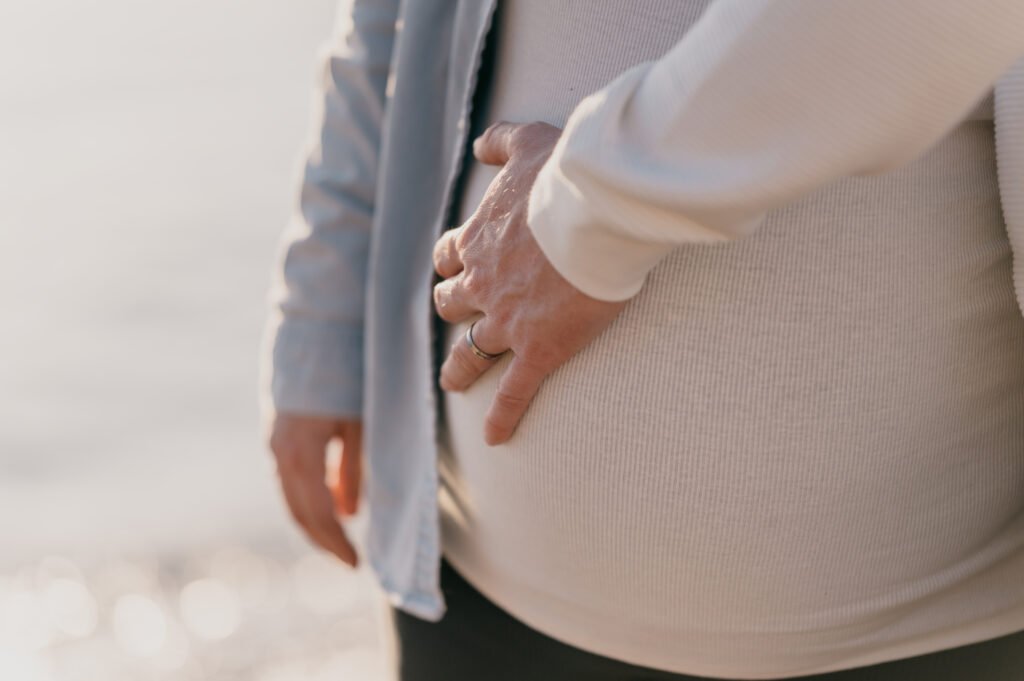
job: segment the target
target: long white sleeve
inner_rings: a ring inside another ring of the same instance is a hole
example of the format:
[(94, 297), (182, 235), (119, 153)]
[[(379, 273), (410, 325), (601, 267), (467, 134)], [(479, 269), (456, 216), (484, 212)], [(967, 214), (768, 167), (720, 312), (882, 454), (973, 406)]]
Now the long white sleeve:
[(639, 292), (648, 271), (676, 246), (736, 239), (755, 231), (766, 213), (841, 177), (886, 171), (916, 158), (947, 133), (1024, 51), (1024, 1), (1007, 0), (717, 0), (692, 30), (663, 59), (638, 65), (580, 103), (569, 119), (562, 137), (538, 177), (530, 197), (528, 223), (541, 248), (559, 272), (584, 293), (603, 300), (623, 300)]

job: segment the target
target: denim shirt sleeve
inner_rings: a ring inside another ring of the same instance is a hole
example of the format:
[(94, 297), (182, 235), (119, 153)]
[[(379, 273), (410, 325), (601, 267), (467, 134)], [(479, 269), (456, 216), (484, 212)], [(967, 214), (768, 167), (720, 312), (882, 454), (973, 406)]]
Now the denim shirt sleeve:
[(399, 0), (351, 0), (340, 4), (336, 34), (321, 53), (322, 77), (316, 89), (311, 135), (303, 167), (296, 210), (280, 241), (270, 296), (271, 309), (265, 330), (263, 352), (264, 396), (276, 411), (338, 417), (353, 417), (361, 415), (363, 384), (363, 334), (368, 250), (374, 209), (386, 89), (396, 28)]

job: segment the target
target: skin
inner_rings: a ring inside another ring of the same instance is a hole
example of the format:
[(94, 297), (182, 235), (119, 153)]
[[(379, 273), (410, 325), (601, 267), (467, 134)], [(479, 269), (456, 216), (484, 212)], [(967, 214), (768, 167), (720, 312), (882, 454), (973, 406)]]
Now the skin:
[[(362, 424), (360, 420), (346, 420), (279, 413), (274, 417), (268, 444), (275, 457), (279, 478), (287, 505), (294, 519), (314, 543), (354, 568), (358, 565), (358, 558), (354, 547), (339, 520), (339, 516), (351, 516), (357, 512), (360, 492), (362, 457)], [(326, 470), (328, 445), (338, 440), (343, 448), (339, 469), (330, 471)]]
[[(465, 224), (446, 232), (436, 243), (433, 254), (434, 267), (443, 280), (434, 287), (434, 303), (440, 318), (455, 324), (477, 317), (473, 340), (487, 353), (512, 352), (513, 358), (501, 379), (483, 424), (485, 441), (492, 446), (509, 441), (545, 378), (601, 333), (621, 311), (627, 303), (602, 301), (585, 295), (558, 274), (539, 247), (527, 225), (527, 201), (536, 176), (557, 142), (562, 130), (542, 122), (515, 124), (503, 122), (493, 125), (474, 141), (473, 152), (479, 162), (502, 167), (475, 212)], [(277, 413), (272, 423), (268, 444), (275, 457), (282, 490), (292, 516), (313, 542), (352, 567), (358, 566), (358, 556), (339, 519), (358, 511), (362, 459), (362, 421)], [(440, 387), (448, 391), (465, 391), (497, 361), (480, 359), (461, 338), (452, 348), (441, 369)], [(336, 440), (343, 447), (339, 470), (327, 471), (327, 448)]]
[[(541, 250), (527, 225), (528, 200), (534, 181), (562, 133), (560, 129), (542, 122), (519, 124), (502, 122), (490, 126), (473, 144), (474, 155), (480, 162), (502, 167), (473, 215), (462, 226), (448, 231), (436, 242), (433, 254), (436, 272), (445, 279), (434, 287), (434, 304), (440, 318), (454, 324), (482, 315), (473, 328), (473, 338), (479, 349), (492, 354), (510, 350), (514, 356), (501, 378), (485, 419), (484, 440), (491, 446), (509, 441), (545, 378), (600, 334), (622, 310), (627, 301), (602, 301), (583, 294), (558, 273)], [(454, 344), (441, 368), (440, 385), (446, 391), (464, 391), (496, 362), (476, 356), (463, 338)]]

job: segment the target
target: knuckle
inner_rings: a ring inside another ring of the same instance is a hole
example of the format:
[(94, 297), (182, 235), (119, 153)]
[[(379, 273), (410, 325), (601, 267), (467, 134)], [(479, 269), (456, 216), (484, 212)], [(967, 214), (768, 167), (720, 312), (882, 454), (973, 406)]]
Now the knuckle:
[(502, 408), (516, 410), (520, 410), (525, 407), (528, 402), (527, 398), (507, 388), (499, 388), (495, 395), (495, 403)]
[(529, 146), (539, 135), (543, 133), (544, 124), (541, 122), (530, 122), (528, 123), (516, 125), (510, 132), (510, 146), (514, 149), (521, 150)]
[(542, 121), (534, 121), (526, 125), (532, 139), (544, 139), (558, 135), (559, 129), (549, 123)]
[[(460, 228), (455, 235), (448, 240), (445, 253), (461, 253), (465, 251), (469, 245), (473, 235), (472, 229), (462, 229)], [(466, 226), (468, 227), (475, 225), (475, 221)]]
[(536, 124), (531, 122), (532, 123), (525, 123), (514, 126), (510, 131), (510, 140), (515, 144), (521, 144), (524, 140), (529, 138), (531, 133), (535, 128)]
[(555, 364), (551, 355), (551, 345), (538, 340), (526, 339), (522, 344), (520, 352), (517, 353), (517, 357), (521, 359), (522, 370), (534, 373), (543, 374), (547, 373), (547, 368)]
[(535, 152), (538, 148), (545, 148), (550, 139), (556, 133), (557, 129), (542, 121), (535, 121), (518, 126), (510, 139), (510, 144), (517, 153)]
[(467, 270), (459, 284), (460, 290), (466, 294), (470, 300), (481, 303), (487, 300), (492, 290), (493, 283), (487, 273), (482, 273), (478, 267), (477, 269)]
[(508, 121), (500, 120), (493, 123), (486, 128), (482, 136), (488, 141), (501, 130), (509, 125)]
[(528, 140), (528, 135), (525, 126), (520, 125), (511, 128), (508, 134), (508, 148), (510, 156), (515, 156), (522, 151)]
[[(511, 330), (512, 324), (514, 317), (514, 312), (506, 307), (495, 307), (493, 310), (489, 311), (487, 316), (490, 327), (495, 330)], [(508, 334), (514, 337), (514, 333)]]

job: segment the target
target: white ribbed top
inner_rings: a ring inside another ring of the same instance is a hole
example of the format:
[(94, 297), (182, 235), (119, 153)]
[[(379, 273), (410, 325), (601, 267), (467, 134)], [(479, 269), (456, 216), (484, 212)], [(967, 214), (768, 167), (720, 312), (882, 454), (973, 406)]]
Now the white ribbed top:
[[(756, 234), (733, 243), (679, 248), (652, 270), (644, 287), (607, 332), (548, 379), (512, 441), (493, 449), (482, 442), (482, 421), (507, 357), (465, 393), (445, 396), (449, 444), (442, 452), (442, 534), (445, 554), (476, 587), (518, 618), (555, 638), (597, 653), (675, 672), (726, 678), (773, 678), (825, 672), (929, 652), (1024, 629), (1024, 323), (1014, 297), (1011, 262), (995, 176), (990, 100), (924, 157), (886, 175), (843, 180), (773, 214)], [(704, 0), (505, 0), (498, 29), (499, 46), (489, 119), (563, 123), (578, 101), (634, 64), (658, 57), (674, 45), (709, 3)], [(497, 169), (472, 165), (459, 220), (469, 217)], [(466, 326), (448, 328), (450, 343)]]

